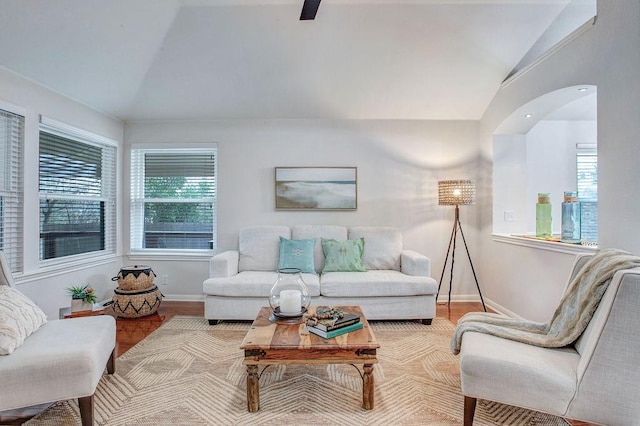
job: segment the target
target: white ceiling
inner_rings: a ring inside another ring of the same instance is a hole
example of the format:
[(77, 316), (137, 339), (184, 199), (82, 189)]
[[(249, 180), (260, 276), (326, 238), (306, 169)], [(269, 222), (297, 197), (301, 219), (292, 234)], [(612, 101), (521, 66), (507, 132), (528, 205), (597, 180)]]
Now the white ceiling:
[(403, 119), (479, 119), (504, 79), (570, 0), (323, 0), (315, 21), (299, 21), (302, 0), (1, 0), (0, 5), (0, 65), (60, 93), (122, 120), (284, 118)]

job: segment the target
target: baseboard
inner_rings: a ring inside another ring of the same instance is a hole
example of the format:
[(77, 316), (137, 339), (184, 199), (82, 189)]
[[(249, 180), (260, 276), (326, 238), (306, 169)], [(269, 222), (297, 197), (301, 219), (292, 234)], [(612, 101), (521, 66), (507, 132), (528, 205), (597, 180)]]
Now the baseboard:
[(163, 293), (163, 301), (174, 301), (197, 302), (203, 302), (206, 296), (202, 295), (194, 295), (172, 294), (167, 294)]

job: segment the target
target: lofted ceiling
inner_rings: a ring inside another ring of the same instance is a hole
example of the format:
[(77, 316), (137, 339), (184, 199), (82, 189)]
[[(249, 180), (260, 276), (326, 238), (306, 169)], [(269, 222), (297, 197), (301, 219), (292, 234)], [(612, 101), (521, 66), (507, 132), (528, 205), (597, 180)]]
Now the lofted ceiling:
[(1, 0), (0, 5), (0, 66), (100, 111), (126, 121), (142, 120), (314, 118), (325, 119), (480, 119), (503, 80), (560, 13), (570, 0), (322, 0), (315, 20), (299, 21), (303, 0)]

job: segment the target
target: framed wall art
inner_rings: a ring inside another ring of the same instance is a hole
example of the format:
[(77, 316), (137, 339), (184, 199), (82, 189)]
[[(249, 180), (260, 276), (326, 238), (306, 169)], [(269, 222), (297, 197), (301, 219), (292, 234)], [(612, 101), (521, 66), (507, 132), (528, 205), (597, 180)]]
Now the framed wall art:
[(275, 176), (276, 210), (355, 210), (357, 206), (357, 167), (275, 167)]

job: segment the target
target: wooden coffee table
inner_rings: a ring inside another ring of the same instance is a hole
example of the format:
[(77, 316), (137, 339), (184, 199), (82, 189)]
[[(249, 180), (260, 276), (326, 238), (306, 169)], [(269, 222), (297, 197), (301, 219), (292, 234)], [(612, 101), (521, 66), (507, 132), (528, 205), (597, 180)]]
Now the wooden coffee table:
[[(362, 329), (345, 334), (332, 339), (324, 339), (312, 333), (305, 334), (303, 324), (292, 324), (285, 322), (272, 322), (269, 318), (272, 312), (269, 307), (262, 307), (239, 348), (244, 350), (244, 363), (247, 367), (247, 406), (249, 412), (256, 412), (260, 409), (259, 394), (259, 381), (258, 366), (290, 364), (313, 364), (317, 365), (332, 364), (363, 364), (363, 370), (361, 374), (363, 382), (363, 408), (369, 410), (374, 408), (374, 389), (373, 364), (377, 363), (376, 352), (379, 345), (366, 319), (358, 306), (340, 306), (344, 311), (358, 313), (364, 325)], [(315, 307), (310, 307), (309, 314), (313, 314)]]

